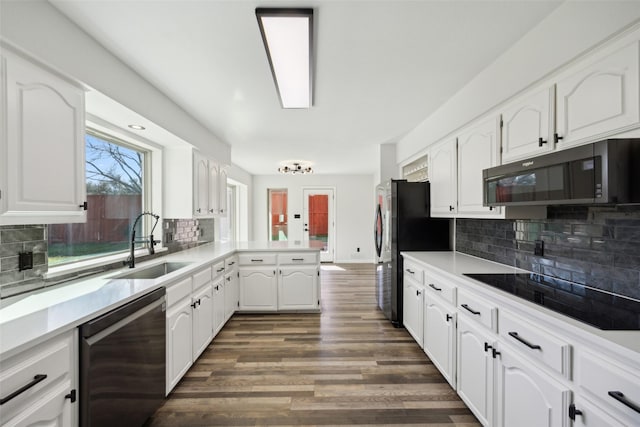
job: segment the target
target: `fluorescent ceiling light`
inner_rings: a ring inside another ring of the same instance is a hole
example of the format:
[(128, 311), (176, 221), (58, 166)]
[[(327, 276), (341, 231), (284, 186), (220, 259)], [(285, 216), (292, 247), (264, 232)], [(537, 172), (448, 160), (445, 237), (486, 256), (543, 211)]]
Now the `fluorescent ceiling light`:
[(313, 9), (256, 8), (256, 14), (263, 41), (282, 108), (309, 108), (312, 104), (312, 71), (311, 62), (313, 15)]

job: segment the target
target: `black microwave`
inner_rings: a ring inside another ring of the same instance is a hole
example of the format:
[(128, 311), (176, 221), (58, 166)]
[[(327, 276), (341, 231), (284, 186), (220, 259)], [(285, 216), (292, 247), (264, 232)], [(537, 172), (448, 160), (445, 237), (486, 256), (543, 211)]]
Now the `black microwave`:
[(485, 206), (561, 205), (566, 204), (614, 204), (635, 203), (640, 201), (640, 139), (609, 139), (483, 170), (483, 198)]

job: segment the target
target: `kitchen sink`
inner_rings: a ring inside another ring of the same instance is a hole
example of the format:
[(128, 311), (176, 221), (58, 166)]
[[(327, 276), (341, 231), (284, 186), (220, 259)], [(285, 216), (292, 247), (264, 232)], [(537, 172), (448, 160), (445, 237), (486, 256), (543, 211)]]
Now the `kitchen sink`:
[(192, 264), (187, 262), (165, 262), (160, 264), (154, 265), (149, 267), (143, 268), (114, 277), (112, 279), (156, 279)]

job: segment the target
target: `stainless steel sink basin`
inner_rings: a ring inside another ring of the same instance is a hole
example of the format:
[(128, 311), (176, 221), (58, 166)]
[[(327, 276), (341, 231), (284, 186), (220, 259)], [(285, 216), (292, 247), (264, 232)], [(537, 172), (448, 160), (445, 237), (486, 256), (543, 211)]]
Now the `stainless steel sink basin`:
[(190, 265), (190, 263), (184, 262), (165, 262), (163, 263), (148, 267), (139, 269), (115, 277), (112, 279), (155, 279)]

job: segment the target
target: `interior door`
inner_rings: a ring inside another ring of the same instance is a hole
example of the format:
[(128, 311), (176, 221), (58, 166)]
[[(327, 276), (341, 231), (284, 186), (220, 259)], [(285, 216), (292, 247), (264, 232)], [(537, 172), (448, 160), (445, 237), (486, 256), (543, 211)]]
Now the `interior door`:
[(321, 248), (320, 257), (321, 262), (334, 262), (335, 221), (334, 208), (334, 189), (303, 189), (303, 231), (304, 241), (309, 243), (310, 246)]

